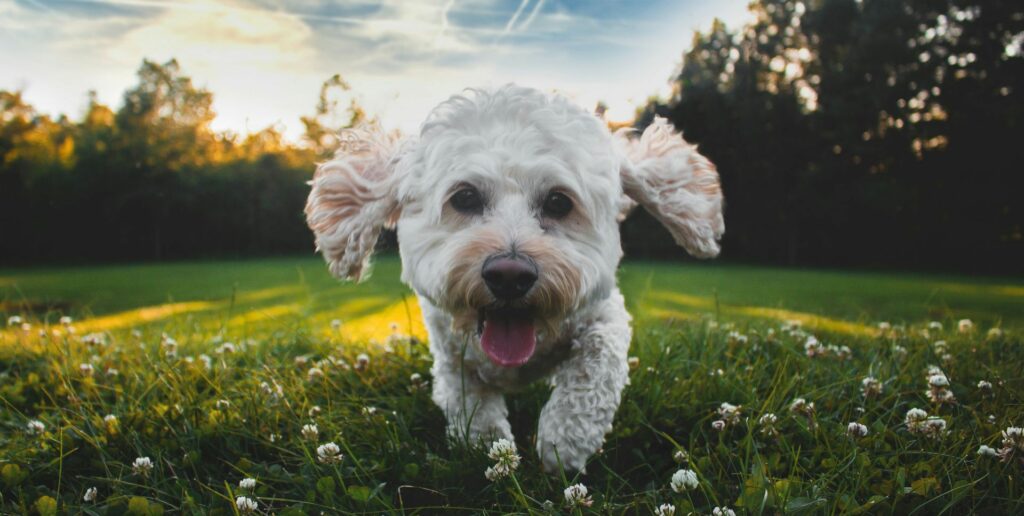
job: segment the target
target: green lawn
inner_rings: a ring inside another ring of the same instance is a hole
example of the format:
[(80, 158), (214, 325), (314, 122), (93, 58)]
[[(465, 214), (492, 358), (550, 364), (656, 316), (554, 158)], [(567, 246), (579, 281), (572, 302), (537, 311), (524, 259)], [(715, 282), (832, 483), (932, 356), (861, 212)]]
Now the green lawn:
[[(207, 302), (186, 311), (195, 319), (223, 321), (226, 315), (262, 314), (274, 325), (291, 316), (319, 323), (332, 318), (356, 319), (384, 311), (411, 294), (399, 280), (398, 258), (387, 256), (377, 259), (372, 279), (362, 284), (341, 283), (330, 277), (323, 262), (317, 257), (214, 262), (0, 270), (0, 313), (33, 312), (52, 321), (65, 314), (81, 319), (89, 316), (122, 313), (146, 307), (197, 301)], [(930, 319), (948, 322), (967, 317), (986, 326), (997, 325), (1011, 329), (1024, 327), (1024, 280), (967, 277), (783, 269), (696, 263), (685, 264), (626, 262), (620, 272), (621, 287), (635, 316), (686, 317), (709, 312), (761, 319), (805, 318), (808, 324), (827, 323), (812, 316), (872, 326), (881, 321), (900, 323)], [(398, 322), (404, 326), (409, 324), (404, 305)], [(120, 325), (138, 324), (139, 320), (127, 316)], [(152, 319), (160, 323), (171, 317)]]
[[(650, 515), (660, 504), (674, 504), (678, 515), (729, 507), (740, 513), (818, 513), (929, 514), (964, 512), (1007, 514), (1024, 512), (1024, 442), (1003, 441), (1002, 430), (1024, 424), (1024, 349), (1021, 344), (1024, 285), (1018, 280), (790, 270), (734, 266), (626, 263), (620, 281), (637, 320), (630, 385), (602, 453), (592, 459), (586, 475), (542, 475), (533, 447), (537, 417), (548, 392), (542, 384), (510, 397), (510, 418), (522, 462), (510, 478), (489, 482), (483, 473), (492, 462), (481, 448), (445, 439), (443, 416), (429, 399), (429, 356), (421, 340), (406, 337), (423, 331), (393, 258), (380, 259), (373, 280), (358, 286), (333, 281), (318, 258), (247, 261), (0, 271), (0, 314), (23, 317), (26, 331), (17, 324), (0, 331), (0, 514), (234, 514), (238, 495), (253, 499), (259, 513), (566, 513), (563, 489), (574, 483), (586, 484), (594, 504), (583, 512)], [(669, 481), (680, 468), (694, 471), (697, 486), (678, 493)], [(720, 431), (713, 429), (723, 402), (739, 406), (739, 415)], [(904, 419), (911, 408), (926, 410), (937, 432)], [(335, 442), (343, 457), (331, 463), (318, 459), (318, 447)], [(863, 424), (868, 435), (854, 438), (846, 433), (850, 422)], [(976, 453), (982, 444), (1004, 452), (1005, 460)], [(878, 380), (880, 392), (864, 395), (863, 379)], [(814, 404), (814, 410), (792, 410), (798, 397)], [(808, 354), (806, 344), (813, 334), (823, 349)], [(132, 467), (141, 456), (150, 458), (152, 469)], [(973, 328), (960, 332), (957, 320), (973, 319)], [(67, 313), (75, 333), (57, 321)], [(892, 322), (891, 331), (879, 332), (879, 321)], [(254, 488), (238, 486), (247, 477), (255, 479)], [(368, 353), (368, 365), (357, 367), (362, 352)], [(302, 429), (315, 423), (316, 436)]]

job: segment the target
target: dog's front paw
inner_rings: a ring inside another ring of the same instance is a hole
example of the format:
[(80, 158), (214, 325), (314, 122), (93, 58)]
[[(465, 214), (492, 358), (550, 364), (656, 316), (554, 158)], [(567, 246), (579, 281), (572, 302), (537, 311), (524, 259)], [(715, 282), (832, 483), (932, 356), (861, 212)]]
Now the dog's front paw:
[(544, 471), (552, 474), (558, 472), (560, 468), (569, 471), (585, 473), (587, 460), (600, 448), (603, 443), (604, 429), (586, 428), (586, 424), (581, 425), (555, 418), (546, 418), (542, 417), (538, 432), (537, 449)]

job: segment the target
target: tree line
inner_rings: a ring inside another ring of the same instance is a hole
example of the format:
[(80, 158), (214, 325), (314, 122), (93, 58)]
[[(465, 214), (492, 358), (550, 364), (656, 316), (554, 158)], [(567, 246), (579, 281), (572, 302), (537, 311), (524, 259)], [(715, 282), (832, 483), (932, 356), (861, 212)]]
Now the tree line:
[(306, 129), (302, 144), (289, 143), (273, 126), (243, 137), (232, 133), (215, 133), (209, 126), (214, 117), (211, 93), (195, 87), (174, 59), (163, 64), (145, 60), (138, 71), (138, 84), (124, 93), (122, 106), (115, 111), (91, 95), (82, 120), (74, 121), (65, 116), (54, 119), (35, 111), (18, 92), (0, 91), (0, 214), (4, 235), (0, 240), (0, 262), (11, 264), (50, 262), (128, 261), (281, 254), (312, 251), (312, 241), (302, 213), (314, 162), (329, 156), (337, 130), (329, 124), (340, 113), (347, 116), (346, 126), (358, 123), (366, 116), (356, 104), (339, 109), (333, 92), (350, 88), (338, 75), (323, 83), (315, 113), (301, 119)]
[[(1019, 88), (1024, 87), (1024, 7), (1011, 0), (758, 0), (750, 4), (756, 21), (734, 29), (717, 22), (707, 31), (695, 34), (692, 47), (683, 57), (670, 98), (653, 98), (636, 116), (639, 130), (657, 116), (665, 116), (718, 165), (727, 201), (723, 259), (788, 265), (896, 267), (1020, 273), (1024, 262), (1024, 202), (1022, 105)], [(329, 155), (337, 129), (368, 119), (356, 102), (339, 106), (338, 93), (350, 90), (340, 75), (325, 81), (312, 114), (301, 118), (306, 132), (299, 143), (288, 142), (273, 126), (246, 136), (212, 131), (212, 94), (194, 86), (176, 62), (142, 62), (137, 84), (128, 90), (116, 111), (91, 97), (81, 120), (43, 115), (25, 102), (20, 92), (0, 92), (0, 264), (243, 256), (311, 252), (312, 242), (301, 213), (314, 163)], [(677, 259), (684, 255), (642, 210), (623, 223), (623, 242), (627, 256)]]
[[(638, 120), (641, 128), (657, 115), (666, 117), (718, 165), (726, 198), (726, 231), (722, 256), (755, 262), (797, 265), (890, 267), (1021, 273), (1024, 269), (1024, 122), (1021, 99), (1024, 87), (1024, 4), (1010, 0), (808, 0), (762, 0), (751, 4), (757, 22), (733, 31), (718, 22), (707, 33), (697, 34), (678, 74), (671, 99), (652, 99)], [(677, 255), (664, 238), (636, 238), (633, 243), (651, 256)], [(658, 230), (647, 216), (628, 221), (632, 236)]]

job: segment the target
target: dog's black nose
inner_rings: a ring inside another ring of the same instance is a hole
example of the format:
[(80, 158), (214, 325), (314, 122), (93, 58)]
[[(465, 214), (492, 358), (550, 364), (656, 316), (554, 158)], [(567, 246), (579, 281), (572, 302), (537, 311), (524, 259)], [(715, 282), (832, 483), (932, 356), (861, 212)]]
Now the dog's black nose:
[(485, 261), (482, 271), (482, 276), (488, 288), (497, 299), (505, 301), (511, 301), (523, 297), (535, 283), (538, 277), (536, 265), (530, 260), (517, 256), (502, 255), (492, 257)]

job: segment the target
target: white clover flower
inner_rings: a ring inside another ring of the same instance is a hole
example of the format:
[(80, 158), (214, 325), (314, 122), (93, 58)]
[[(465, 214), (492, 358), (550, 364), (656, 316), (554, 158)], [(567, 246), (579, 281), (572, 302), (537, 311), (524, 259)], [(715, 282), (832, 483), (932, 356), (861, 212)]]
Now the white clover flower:
[(239, 488), (244, 490), (251, 491), (255, 489), (256, 485), (256, 479), (248, 477), (243, 479), (239, 483)]
[(916, 408), (911, 408), (905, 415), (905, 424), (911, 432), (917, 432), (923, 421), (928, 418), (928, 414), (924, 410)]
[(891, 349), (892, 353), (896, 358), (901, 360), (906, 357), (908, 353), (907, 349), (903, 346), (899, 345), (893, 345)]
[[(32, 329), (31, 324), (30, 324), (26, 322), (21, 324), (20, 329), (24, 332), (28, 332)], [(55, 335), (59, 337), (60, 333), (59, 332), (55, 330)]]
[(740, 419), (741, 406), (734, 405), (724, 401), (717, 410), (717, 413), (726, 424), (734, 425), (739, 423)]
[(209, 356), (205, 354), (200, 354), (198, 358), (202, 361), (205, 369), (208, 370), (212, 368), (212, 358)]
[(942, 331), (943, 327), (942, 323), (937, 321), (932, 321), (928, 323), (928, 329), (936, 331)]
[(517, 449), (515, 443), (507, 439), (502, 438), (493, 442), (488, 453), (488, 457), (493, 460), (518, 465), (520, 458), (517, 454)]
[(946, 352), (948, 345), (945, 340), (938, 340), (933, 343), (933, 348), (936, 354), (942, 354)]
[(336, 331), (340, 329), (342, 325), (342, 321), (339, 319), (333, 319), (330, 323), (331, 328)]
[(673, 474), (670, 480), (670, 486), (673, 491), (677, 493), (681, 493), (698, 488), (699, 482), (696, 473), (689, 469), (680, 469)]
[(984, 457), (996, 457), (997, 455), (996, 450), (986, 445), (981, 445), (977, 451), (977, 455)]
[(96, 487), (89, 487), (85, 492), (83, 496), (83, 502), (93, 502), (97, 500), (98, 491)]
[(731, 331), (727, 334), (727, 338), (730, 343), (739, 344), (744, 344), (748, 342), (748, 337), (740, 332), (733, 330), (735, 331)]
[(301, 432), (302, 436), (307, 440), (313, 441), (317, 440), (318, 436), (318, 428), (316, 424), (306, 424), (302, 427)]
[(509, 475), (509, 471), (499, 465), (493, 465), (495, 466), (490, 466), (485, 470), (484, 475), (488, 481), (495, 482)]
[(92, 376), (95, 370), (93, 365), (89, 363), (83, 363), (79, 365), (79, 369), (80, 373), (84, 376)]
[(973, 330), (973, 322), (969, 319), (961, 319), (958, 323), (958, 331), (961, 333), (967, 333)]
[(375, 415), (378, 411), (377, 407), (371, 406), (364, 406), (361, 411), (362, 415), (369, 417)]
[(977, 385), (977, 388), (984, 391), (991, 391), (993, 388), (993, 384), (985, 380), (980, 380)]
[(654, 512), (655, 516), (674, 516), (676, 509), (674, 505), (670, 504), (663, 504), (656, 508)]
[(305, 355), (301, 355), (294, 358), (294, 364), (298, 367), (305, 367), (309, 361), (309, 357)]
[(673, 453), (673, 459), (676, 463), (680, 464), (684, 464), (688, 463), (689, 455), (685, 450), (679, 449)]
[(630, 370), (635, 370), (640, 366), (640, 361), (638, 357), (634, 356), (627, 357), (627, 364)]
[(926, 396), (934, 403), (955, 403), (956, 399), (952, 391), (948, 390), (949, 383), (948, 379), (944, 373), (938, 367), (930, 366), (928, 380), (929, 390), (925, 392)]
[(853, 438), (860, 438), (865, 437), (869, 434), (868, 428), (864, 425), (860, 423), (854, 422), (849, 422), (847, 429), (847, 435)]
[(796, 398), (790, 405), (789, 410), (794, 413), (807, 416), (813, 415), (815, 408), (814, 402), (808, 402), (803, 398)]
[(778, 436), (778, 431), (775, 427), (778, 421), (778, 417), (773, 413), (766, 413), (759, 418), (758, 421), (759, 426), (761, 427), (759, 431), (766, 436)]
[(577, 484), (567, 487), (564, 491), (564, 496), (567, 504), (570, 508), (577, 507), (590, 507), (593, 502), (591, 498), (588, 494), (587, 488), (582, 484)]
[(517, 452), (514, 442), (502, 438), (492, 443), (487, 457), (497, 462), (485, 471), (485, 477), (492, 482), (496, 481), (509, 475), (518, 468), (521, 459)]
[(134, 473), (139, 474), (143, 476), (147, 476), (152, 471), (154, 467), (153, 463), (149, 457), (138, 457), (133, 462), (132, 466)]
[(268, 439), (270, 443), (274, 443), (282, 439), (282, 434), (271, 433), (268, 435)]
[(115, 377), (119, 376), (119, 372), (116, 368), (110, 367), (108, 367), (105, 372), (105, 375), (109, 377)]
[(341, 462), (345, 456), (341, 454), (341, 450), (339, 446), (333, 442), (329, 442), (317, 448), (317, 457), (320, 462), (328, 464)]
[(876, 378), (870, 376), (862, 379), (862, 393), (865, 398), (877, 396), (881, 394), (883, 390), (883, 384)]
[(422, 390), (426, 388), (429, 382), (423, 379), (422, 375), (418, 373), (413, 373), (409, 378), (411, 386), (409, 390)]
[(309, 417), (312, 418), (319, 416), (322, 411), (321, 407), (317, 405), (315, 405), (309, 409), (308, 412)]
[(1010, 462), (1013, 457), (1024, 453), (1024, 428), (1020, 427), (1007, 427), (1002, 433), (1001, 449), (996, 453), (1002, 462)]
[(23, 323), (23, 319), (21, 316), (15, 315), (9, 317), (7, 322), (8, 326), (13, 326), (20, 325)]
[(805, 341), (804, 346), (805, 352), (807, 356), (812, 358), (821, 354), (824, 352), (824, 348), (817, 338), (810, 334)]
[(735, 512), (731, 509), (727, 507), (714, 507), (712, 511), (712, 516), (736, 516)]
[(216, 401), (215, 406), (218, 410), (225, 410), (230, 408), (231, 407), (231, 403), (229, 400), (225, 399), (220, 399)]
[(830, 348), (837, 358), (841, 360), (850, 360), (852, 357), (852, 349), (848, 346), (844, 345), (837, 348), (830, 346)]
[(356, 357), (355, 366), (355, 370), (359, 371), (363, 371), (367, 369), (369, 365), (370, 361), (370, 357), (365, 353), (361, 353)]
[(260, 388), (264, 395), (268, 396), (268, 401), (272, 402), (276, 402), (284, 397), (283, 387), (275, 381), (273, 381), (273, 385), (265, 381), (260, 383)]
[(324, 378), (324, 374), (323, 370), (318, 367), (311, 367), (307, 372), (307, 381), (313, 381)]
[(727, 424), (724, 420), (716, 420), (711, 423), (711, 425), (712, 429), (716, 431), (722, 431), (726, 428)]
[(237, 509), (242, 513), (248, 513), (255, 512), (258, 508), (258, 503), (254, 500), (245, 496), (238, 496), (235, 500), (235, 504)]
[(38, 420), (32, 420), (27, 423), (26, 427), (26, 431), (31, 435), (40, 435), (45, 432), (45, 424)]
[(994, 328), (989, 329), (987, 333), (987, 338), (990, 340), (997, 340), (1002, 338), (1005, 334), (1003, 330), (997, 327), (992, 327)]
[(944, 373), (940, 367), (933, 365), (929, 365), (926, 370), (926, 377), (930, 377), (936, 375), (944, 375)]
[(107, 425), (112, 426), (117, 425), (118, 423), (118, 419), (116, 415), (112, 414), (108, 414), (104, 416), (103, 420)]
[(64, 316), (60, 317), (59, 322), (61, 325), (66, 327), (71, 325), (73, 321), (71, 317), (67, 316)]
[(945, 420), (936, 416), (932, 416), (923, 421), (923, 433), (931, 437), (938, 439), (946, 432), (947, 424)]
[(237, 352), (237, 349), (234, 343), (230, 342), (225, 342), (220, 346), (215, 349), (215, 353), (223, 355), (224, 354), (232, 354)]

